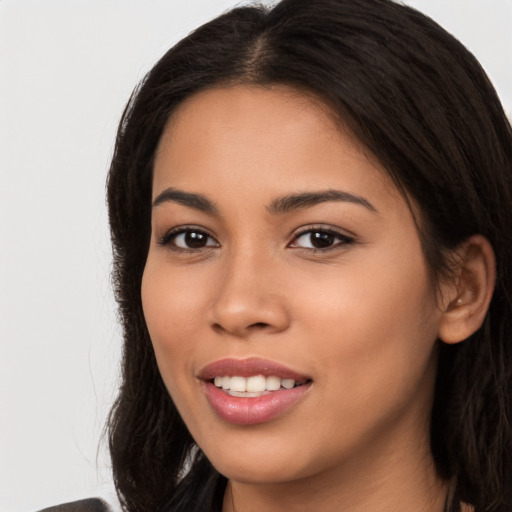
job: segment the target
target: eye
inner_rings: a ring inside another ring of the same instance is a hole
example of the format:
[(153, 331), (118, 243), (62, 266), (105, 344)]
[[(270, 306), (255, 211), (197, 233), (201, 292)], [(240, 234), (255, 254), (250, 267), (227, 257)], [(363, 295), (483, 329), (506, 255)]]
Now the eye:
[(180, 228), (167, 233), (158, 244), (165, 246), (170, 246), (171, 249), (178, 250), (198, 250), (209, 247), (218, 247), (219, 245), (217, 241), (206, 232), (195, 228)]
[(338, 232), (331, 229), (309, 229), (300, 233), (296, 236), (290, 245), (290, 247), (316, 250), (326, 250), (343, 245), (347, 245), (353, 243), (353, 238)]

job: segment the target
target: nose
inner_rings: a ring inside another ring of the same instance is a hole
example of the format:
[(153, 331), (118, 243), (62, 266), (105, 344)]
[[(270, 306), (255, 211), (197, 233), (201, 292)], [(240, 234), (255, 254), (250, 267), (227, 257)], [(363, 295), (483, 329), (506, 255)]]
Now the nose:
[(242, 257), (232, 258), (225, 262), (219, 276), (214, 298), (211, 304), (209, 314), (212, 328), (218, 332), (246, 339), (256, 333), (278, 333), (287, 329), (290, 322), (290, 316), (282, 288), (278, 289), (278, 270), (271, 260), (254, 257)]

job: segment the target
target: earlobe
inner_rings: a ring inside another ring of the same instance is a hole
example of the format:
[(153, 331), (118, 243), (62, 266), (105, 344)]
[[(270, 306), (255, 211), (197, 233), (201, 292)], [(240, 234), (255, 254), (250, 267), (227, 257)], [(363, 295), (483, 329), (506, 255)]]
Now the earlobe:
[(456, 251), (457, 266), (455, 279), (446, 285), (449, 289), (442, 294), (446, 299), (442, 305), (443, 311), (439, 327), (438, 338), (445, 343), (454, 344), (465, 340), (480, 328), (486, 316), (495, 286), (495, 257), (491, 244), (483, 235), (473, 235), (464, 242)]

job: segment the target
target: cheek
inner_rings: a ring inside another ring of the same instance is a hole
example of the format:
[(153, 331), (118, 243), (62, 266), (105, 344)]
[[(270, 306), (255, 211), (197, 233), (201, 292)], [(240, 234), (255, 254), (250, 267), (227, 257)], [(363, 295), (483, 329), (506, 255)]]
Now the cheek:
[(401, 256), (390, 251), (389, 261), (382, 257), (339, 268), (336, 280), (328, 269), (317, 272), (314, 280), (302, 279), (300, 288), (295, 290), (296, 317), (309, 320), (303, 324), (307, 332), (305, 337), (316, 344), (315, 356), (325, 368), (337, 367), (338, 371), (324, 372), (322, 378), (332, 380), (332, 385), (347, 386), (360, 396), (371, 396), (370, 389), (413, 381), (421, 378), (429, 364), (435, 343), (439, 317), (426, 268), (419, 250)]
[(144, 315), (160, 371), (165, 382), (170, 391), (174, 386), (173, 382), (181, 379), (189, 369), (190, 354), (193, 352), (199, 326), (199, 318), (204, 317), (200, 313), (204, 299), (204, 291), (194, 279), (180, 273), (170, 272), (168, 266), (152, 259), (150, 254), (143, 275), (141, 293)]

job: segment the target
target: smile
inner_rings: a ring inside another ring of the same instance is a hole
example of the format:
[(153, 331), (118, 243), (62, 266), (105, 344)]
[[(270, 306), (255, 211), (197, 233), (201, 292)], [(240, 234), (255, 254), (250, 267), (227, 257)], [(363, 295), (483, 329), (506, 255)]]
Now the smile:
[(213, 381), (215, 386), (222, 389), (230, 396), (247, 397), (257, 397), (270, 392), (274, 392), (283, 389), (290, 389), (303, 384), (306, 382), (298, 382), (293, 379), (281, 378), (277, 376), (268, 376), (260, 375), (248, 377), (236, 376), (216, 376)]
[(233, 359), (224, 359), (211, 364), (204, 368), (200, 375), (206, 397), (215, 413), (226, 422), (239, 425), (250, 425), (268, 422), (282, 415), (300, 402), (310, 388), (312, 383), (311, 379), (275, 362), (258, 359), (237, 360)]

